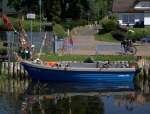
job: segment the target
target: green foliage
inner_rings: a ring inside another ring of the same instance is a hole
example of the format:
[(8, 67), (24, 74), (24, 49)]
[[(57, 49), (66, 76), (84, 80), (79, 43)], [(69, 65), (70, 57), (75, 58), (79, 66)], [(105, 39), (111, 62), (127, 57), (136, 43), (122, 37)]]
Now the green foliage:
[(111, 8), (110, 8), (112, 4), (111, 5), (112, 0), (93, 0), (95, 1), (90, 0), (88, 0), (92, 2), (90, 2), (91, 6), (91, 9), (94, 13), (96, 15), (94, 15), (97, 19), (98, 21), (107, 15), (108, 15), (108, 12), (111, 11)]
[(5, 47), (1, 47), (0, 50), (0, 55), (7, 55), (7, 48)]
[[(32, 30), (35, 31), (39, 31), (40, 24), (38, 20), (33, 20), (32, 23)], [(9, 17), (10, 20), (14, 27), (14, 28), (18, 30), (18, 19), (13, 17)], [(25, 31), (29, 31), (30, 29), (30, 21), (25, 19), (24, 22), (24, 27)], [(0, 27), (3, 31), (7, 31), (9, 29), (2, 23), (0, 26)]]
[(115, 20), (108, 19), (104, 19), (102, 22), (102, 26), (105, 32), (110, 32), (117, 29), (118, 24), (117, 24)]
[(63, 25), (65, 29), (69, 29), (67, 28), (71, 29), (78, 26), (83, 26), (87, 24), (87, 21), (85, 20), (69, 20), (71, 21), (66, 21), (61, 24)]
[(64, 28), (59, 24), (54, 24), (53, 28), (54, 32), (58, 37), (59, 38), (64, 38), (66, 35)]
[[(131, 28), (127, 30), (129, 31), (125, 32), (125, 31), (119, 29), (106, 33), (102, 31), (99, 32), (99, 34), (96, 34), (96, 40), (105, 41), (111, 41), (109, 42), (119, 41), (123, 40), (125, 38), (129, 38), (133, 40), (134, 41), (141, 41), (141, 40), (145, 35), (149, 35), (150, 33), (150, 28), (146, 27), (148, 28)], [(130, 31), (134, 31), (135, 32), (130, 32)]]
[(58, 22), (56, 23), (60, 22), (61, 18), (60, 20), (61, 11), (62, 9), (61, 10), (61, 5), (60, 0), (46, 0), (44, 6), (44, 11), (46, 15), (47, 19), (47, 21), (54, 22)]
[(112, 31), (111, 33), (114, 39), (119, 40), (117, 41), (122, 41), (125, 37), (125, 33), (119, 30), (114, 30), (116, 31)]
[(117, 19), (117, 15), (115, 14), (110, 14), (112, 15), (108, 16), (108, 19), (116, 21)]
[[(111, 7), (112, 3), (113, 0), (42, 0), (42, 15), (46, 17), (48, 21), (54, 22), (58, 22), (57, 23), (66, 18), (71, 18), (74, 20), (82, 19), (87, 20), (93, 20), (97, 19), (98, 21), (104, 17), (104, 16), (108, 15), (108, 12), (111, 11)], [(21, 11), (25, 13), (31, 11), (37, 13), (35, 14), (39, 14), (39, 7), (38, 0), (8, 0), (8, 6), (15, 8), (16, 11), (19, 12)]]
[(133, 33), (128, 31), (126, 34), (127, 37), (130, 38), (135, 41), (140, 41), (145, 35), (149, 35), (150, 33), (150, 28), (132, 28), (129, 30), (135, 31)]
[(31, 11), (36, 13), (40, 13), (39, 12), (38, 0), (8, 0), (8, 5), (7, 3), (8, 6), (14, 8), (17, 12), (21, 12), (19, 11), (23, 12), (27, 12)]
[(117, 40), (113, 38), (111, 33), (107, 33), (105, 34), (96, 34), (95, 37), (96, 40), (110, 42), (117, 42)]
[(8, 0), (8, 6), (15, 8), (16, 12), (18, 10), (20, 10), (21, 6), (21, 0)]

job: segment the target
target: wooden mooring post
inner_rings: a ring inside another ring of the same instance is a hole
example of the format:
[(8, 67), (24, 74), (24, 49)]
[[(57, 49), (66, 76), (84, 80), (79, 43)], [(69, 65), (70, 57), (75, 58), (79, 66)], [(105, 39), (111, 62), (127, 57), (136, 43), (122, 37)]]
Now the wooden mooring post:
[(138, 65), (138, 66), (141, 70), (141, 75), (142, 75), (144, 79), (146, 79), (150, 78), (150, 60), (147, 59), (143, 57), (139, 57), (141, 58), (137, 61)]
[(21, 66), (19, 62), (0, 62), (0, 74), (8, 75), (8, 78), (14, 78), (25, 79), (29, 79), (28, 75), (24, 68)]

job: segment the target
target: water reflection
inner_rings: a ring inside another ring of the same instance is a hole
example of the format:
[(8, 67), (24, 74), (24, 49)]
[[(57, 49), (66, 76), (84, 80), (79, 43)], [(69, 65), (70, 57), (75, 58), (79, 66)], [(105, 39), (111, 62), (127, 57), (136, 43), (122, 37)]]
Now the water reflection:
[(0, 114), (121, 114), (150, 114), (150, 85), (148, 80), (144, 81), (137, 81), (135, 84), (131, 83), (74, 83), (59, 83), (37, 82), (33, 82), (21, 80), (0, 80)]
[(24, 104), (22, 112), (26, 113), (43, 114), (49, 114), (53, 113), (57, 114), (104, 114), (104, 102), (103, 102), (101, 97), (104, 96), (110, 96), (119, 95), (119, 96), (128, 94), (133, 92), (134, 88), (133, 84), (131, 83), (55, 83), (35, 82), (31, 82), (26, 92), (26, 101), (24, 101), (25, 106)]
[(133, 91), (134, 89), (134, 84), (129, 82), (119, 82), (121, 83), (117, 82), (118, 83), (114, 82), (115, 83), (106, 82), (102, 83), (104, 82), (91, 83), (93, 82), (87, 83), (82, 82), (80, 83), (81, 82), (76, 83), (78, 82), (72, 83), (74, 82), (64, 82), (66, 83), (58, 82), (60, 83), (56, 82), (33, 82), (31, 83), (30, 83), (27, 90), (26, 91), (27, 94), (45, 94), (62, 93), (70, 93), (87, 92), (106, 92), (104, 91), (108, 92), (113, 91), (111, 92), (118, 91)]

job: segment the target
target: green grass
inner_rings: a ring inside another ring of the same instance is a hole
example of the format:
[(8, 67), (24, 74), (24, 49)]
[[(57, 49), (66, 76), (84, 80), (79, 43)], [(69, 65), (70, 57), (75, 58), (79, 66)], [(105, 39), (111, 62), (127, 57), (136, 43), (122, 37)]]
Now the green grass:
[(51, 54), (53, 55), (43, 55), (41, 58), (42, 60), (47, 61), (83, 61), (89, 57), (93, 58), (94, 61), (123, 61), (121, 60), (127, 61), (131, 61), (135, 60), (135, 57), (130, 55), (124, 55), (126, 56), (118, 55), (94, 55), (90, 56), (84, 55), (65, 55), (61, 56), (55, 55)]
[(112, 37), (111, 33), (108, 33), (104, 34), (99, 34), (101, 35), (97, 34), (95, 35), (95, 39), (99, 41), (113, 42), (119, 42), (117, 40)]

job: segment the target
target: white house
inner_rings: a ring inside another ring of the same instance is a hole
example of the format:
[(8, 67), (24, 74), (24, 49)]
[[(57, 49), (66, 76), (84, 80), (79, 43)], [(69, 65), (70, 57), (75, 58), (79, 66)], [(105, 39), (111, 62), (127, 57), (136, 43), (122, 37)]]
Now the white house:
[(4, 13), (8, 14), (12, 14), (15, 13), (15, 10), (7, 5), (8, 4), (8, 0), (0, 0), (0, 7)]
[(137, 23), (142, 23), (146, 26), (149, 26), (150, 24), (150, 0), (114, 0), (113, 3), (113, 7), (112, 9), (113, 13), (116, 13), (118, 17), (118, 21), (120, 25), (135, 25)]

